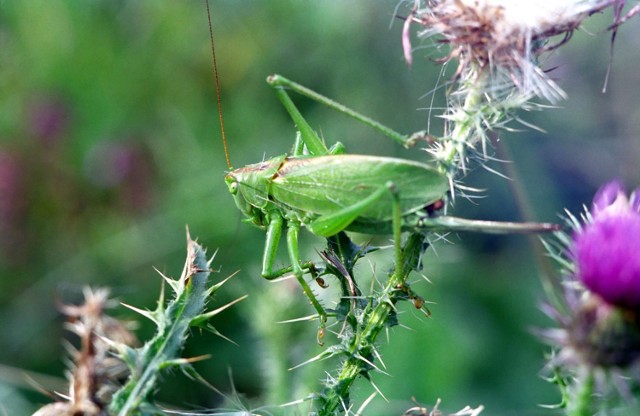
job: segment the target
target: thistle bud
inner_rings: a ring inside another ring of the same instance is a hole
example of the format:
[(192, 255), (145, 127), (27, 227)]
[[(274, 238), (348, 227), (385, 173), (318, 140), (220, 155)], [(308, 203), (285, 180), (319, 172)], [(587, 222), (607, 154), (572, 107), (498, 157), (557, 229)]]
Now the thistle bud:
[(587, 363), (592, 366), (607, 368), (612, 367), (624, 368), (634, 363), (640, 356), (640, 335), (638, 318), (637, 314), (629, 311), (612, 306), (597, 296), (588, 296), (578, 307), (568, 328), (568, 343), (580, 358), (580, 362)]
[(636, 311), (640, 309), (640, 202), (634, 192), (628, 198), (621, 184), (615, 180), (603, 186), (596, 195), (587, 223), (574, 233), (571, 254), (576, 266), (576, 276), (585, 287), (611, 305)]

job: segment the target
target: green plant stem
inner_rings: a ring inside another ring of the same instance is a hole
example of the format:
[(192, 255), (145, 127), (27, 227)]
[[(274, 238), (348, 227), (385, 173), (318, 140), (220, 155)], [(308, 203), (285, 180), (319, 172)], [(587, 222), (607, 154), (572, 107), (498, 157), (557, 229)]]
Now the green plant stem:
[(462, 107), (458, 108), (455, 113), (451, 115), (451, 123), (453, 127), (450, 134), (444, 138), (444, 148), (438, 158), (446, 169), (454, 166), (456, 155), (464, 159), (465, 152), (465, 148), (474, 143), (476, 139), (468, 139), (473, 132), (476, 124), (477, 117), (481, 111), (479, 105), (482, 101), (484, 93), (486, 90), (489, 74), (488, 70), (486, 68), (478, 70), (475, 80), (471, 80), (466, 83), (467, 89), (465, 98)]
[(568, 416), (593, 416), (592, 406), (594, 386), (595, 383), (594, 378), (593, 369), (589, 367), (583, 369), (585, 373), (581, 375), (579, 389), (574, 399), (574, 403), (570, 403), (568, 414)]
[(349, 348), (345, 353), (348, 357), (342, 364), (335, 381), (328, 386), (323, 395), (323, 402), (318, 414), (322, 416), (334, 415), (343, 404), (347, 406), (349, 399), (349, 390), (359, 375), (367, 376), (368, 372), (372, 369), (370, 364), (365, 359), (372, 363), (374, 359), (375, 342), (378, 335), (389, 322), (390, 315), (395, 312), (395, 303), (403, 297), (398, 295), (404, 285), (411, 271), (417, 267), (418, 258), (423, 248), (424, 235), (412, 233), (402, 249), (403, 266), (395, 268), (401, 272), (395, 272), (390, 276), (384, 289), (368, 305), (365, 309), (363, 323), (350, 341)]
[[(554, 267), (544, 245), (538, 236), (530, 235), (528, 239), (534, 253), (535, 259), (538, 266), (538, 274), (540, 275), (543, 289), (547, 297), (555, 308), (565, 313), (569, 313), (567, 304), (562, 298), (563, 289), (562, 284), (555, 274)], [(516, 163), (505, 163), (504, 168), (508, 177), (512, 179), (508, 183), (509, 188), (511, 189), (519, 212), (523, 220), (527, 221), (531, 221), (535, 218), (533, 205), (528, 193), (524, 186)], [(495, 147), (498, 157), (502, 160), (513, 160), (509, 146), (506, 141), (500, 140), (495, 142)]]

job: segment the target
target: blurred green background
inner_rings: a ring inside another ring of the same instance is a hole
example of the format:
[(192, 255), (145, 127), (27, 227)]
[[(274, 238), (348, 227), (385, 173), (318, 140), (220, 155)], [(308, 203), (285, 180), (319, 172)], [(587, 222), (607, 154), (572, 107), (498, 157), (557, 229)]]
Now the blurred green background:
[[(312, 313), (299, 288), (289, 283), (268, 283), (258, 276), (265, 233), (240, 223), (241, 217), (222, 181), (226, 168), (220, 140), (205, 6), (201, 1), (168, 2), (95, 0), (86, 2), (30, 0), (0, 2), (0, 366), (0, 414), (26, 415), (50, 400), (29, 386), (25, 372), (47, 389), (63, 390), (65, 361), (63, 320), (55, 303), (77, 301), (83, 286), (109, 286), (120, 301), (153, 309), (162, 281), (152, 267), (178, 277), (185, 255), (185, 225), (212, 252), (217, 249), (215, 281), (240, 270), (210, 305), (217, 306), (247, 293), (249, 298), (216, 318), (213, 324), (238, 345), (195, 331), (184, 356), (213, 355), (195, 366), (209, 382), (233, 397), (231, 385), (254, 406), (282, 403), (315, 392), (329, 367), (314, 364), (282, 374), (285, 370), (323, 351), (315, 343), (314, 324), (274, 325), (278, 322)], [(406, 133), (429, 127), (435, 136), (441, 133), (442, 87), (431, 102), (430, 91), (445, 81), (433, 59), (439, 55), (430, 42), (415, 53), (412, 69), (402, 61), (401, 22), (393, 19), (396, 1), (351, 1), (211, 1), (225, 119), (232, 162), (237, 167), (288, 151), (294, 138), (294, 127), (264, 80), (269, 73), (281, 73)], [(425, 404), (442, 397), (445, 409), (454, 411), (466, 405), (484, 404), (489, 415), (549, 415), (537, 405), (557, 403), (559, 396), (540, 376), (548, 348), (537, 341), (530, 328), (552, 325), (538, 309), (544, 298), (535, 261), (528, 238), (460, 234), (439, 242), (426, 260), (424, 273), (432, 280), (413, 287), (433, 304), (429, 320), (403, 304), (401, 323), (379, 342), (389, 376), (376, 374), (373, 379), (390, 402), (376, 398), (366, 414), (399, 414), (412, 405), (412, 397)], [(519, 181), (535, 208), (535, 220), (556, 221), (565, 207), (577, 213), (602, 183), (618, 176), (630, 186), (640, 183), (638, 133), (640, 122), (637, 65), (640, 47), (636, 21), (624, 26), (618, 36), (608, 93), (601, 94), (609, 53), (609, 35), (603, 32), (612, 16), (598, 16), (544, 64), (570, 97), (557, 108), (520, 115), (548, 132), (523, 131), (501, 134), (510, 150)], [(363, 126), (307, 100), (298, 100), (301, 110), (329, 142), (343, 141), (350, 152), (425, 159), (423, 151), (405, 151)], [(487, 189), (483, 200), (457, 200), (453, 213), (470, 218), (517, 220), (519, 216), (510, 182), (478, 167), (467, 176), (467, 184)], [(177, 373), (165, 376), (158, 398), (165, 404), (198, 408), (221, 406), (221, 396)], [(324, 241), (304, 233), (305, 257), (315, 258)], [(374, 390), (362, 379), (352, 391), (357, 406)], [(153, 329), (144, 322), (138, 333), (143, 340)], [(119, 307), (113, 314), (132, 320), (133, 314)], [(507, 165), (494, 163), (491, 167), (504, 172)], [(360, 273), (371, 274), (365, 261)]]

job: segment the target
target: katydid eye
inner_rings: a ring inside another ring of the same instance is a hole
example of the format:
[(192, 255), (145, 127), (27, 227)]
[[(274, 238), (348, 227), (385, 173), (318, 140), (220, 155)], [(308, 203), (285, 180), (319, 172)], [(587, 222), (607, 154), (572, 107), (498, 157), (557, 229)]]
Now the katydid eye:
[(237, 192), (238, 187), (238, 183), (234, 181), (229, 183), (229, 190), (231, 194), (235, 195)]

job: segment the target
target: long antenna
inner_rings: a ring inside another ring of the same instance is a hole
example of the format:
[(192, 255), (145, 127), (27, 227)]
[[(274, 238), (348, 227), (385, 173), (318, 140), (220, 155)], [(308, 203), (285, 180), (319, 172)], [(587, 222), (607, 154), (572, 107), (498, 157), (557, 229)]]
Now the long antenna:
[(213, 66), (215, 77), (215, 83), (217, 102), (220, 124), (225, 156), (227, 165), (229, 169), (232, 169), (227, 143), (224, 125), (224, 121), (222, 112), (221, 95), (219, 83), (218, 74), (217, 64), (215, 52), (213, 32), (211, 14), (210, 10), (209, 1), (205, 0), (206, 7), (208, 20), (210, 39), (212, 56), (213, 58)]

